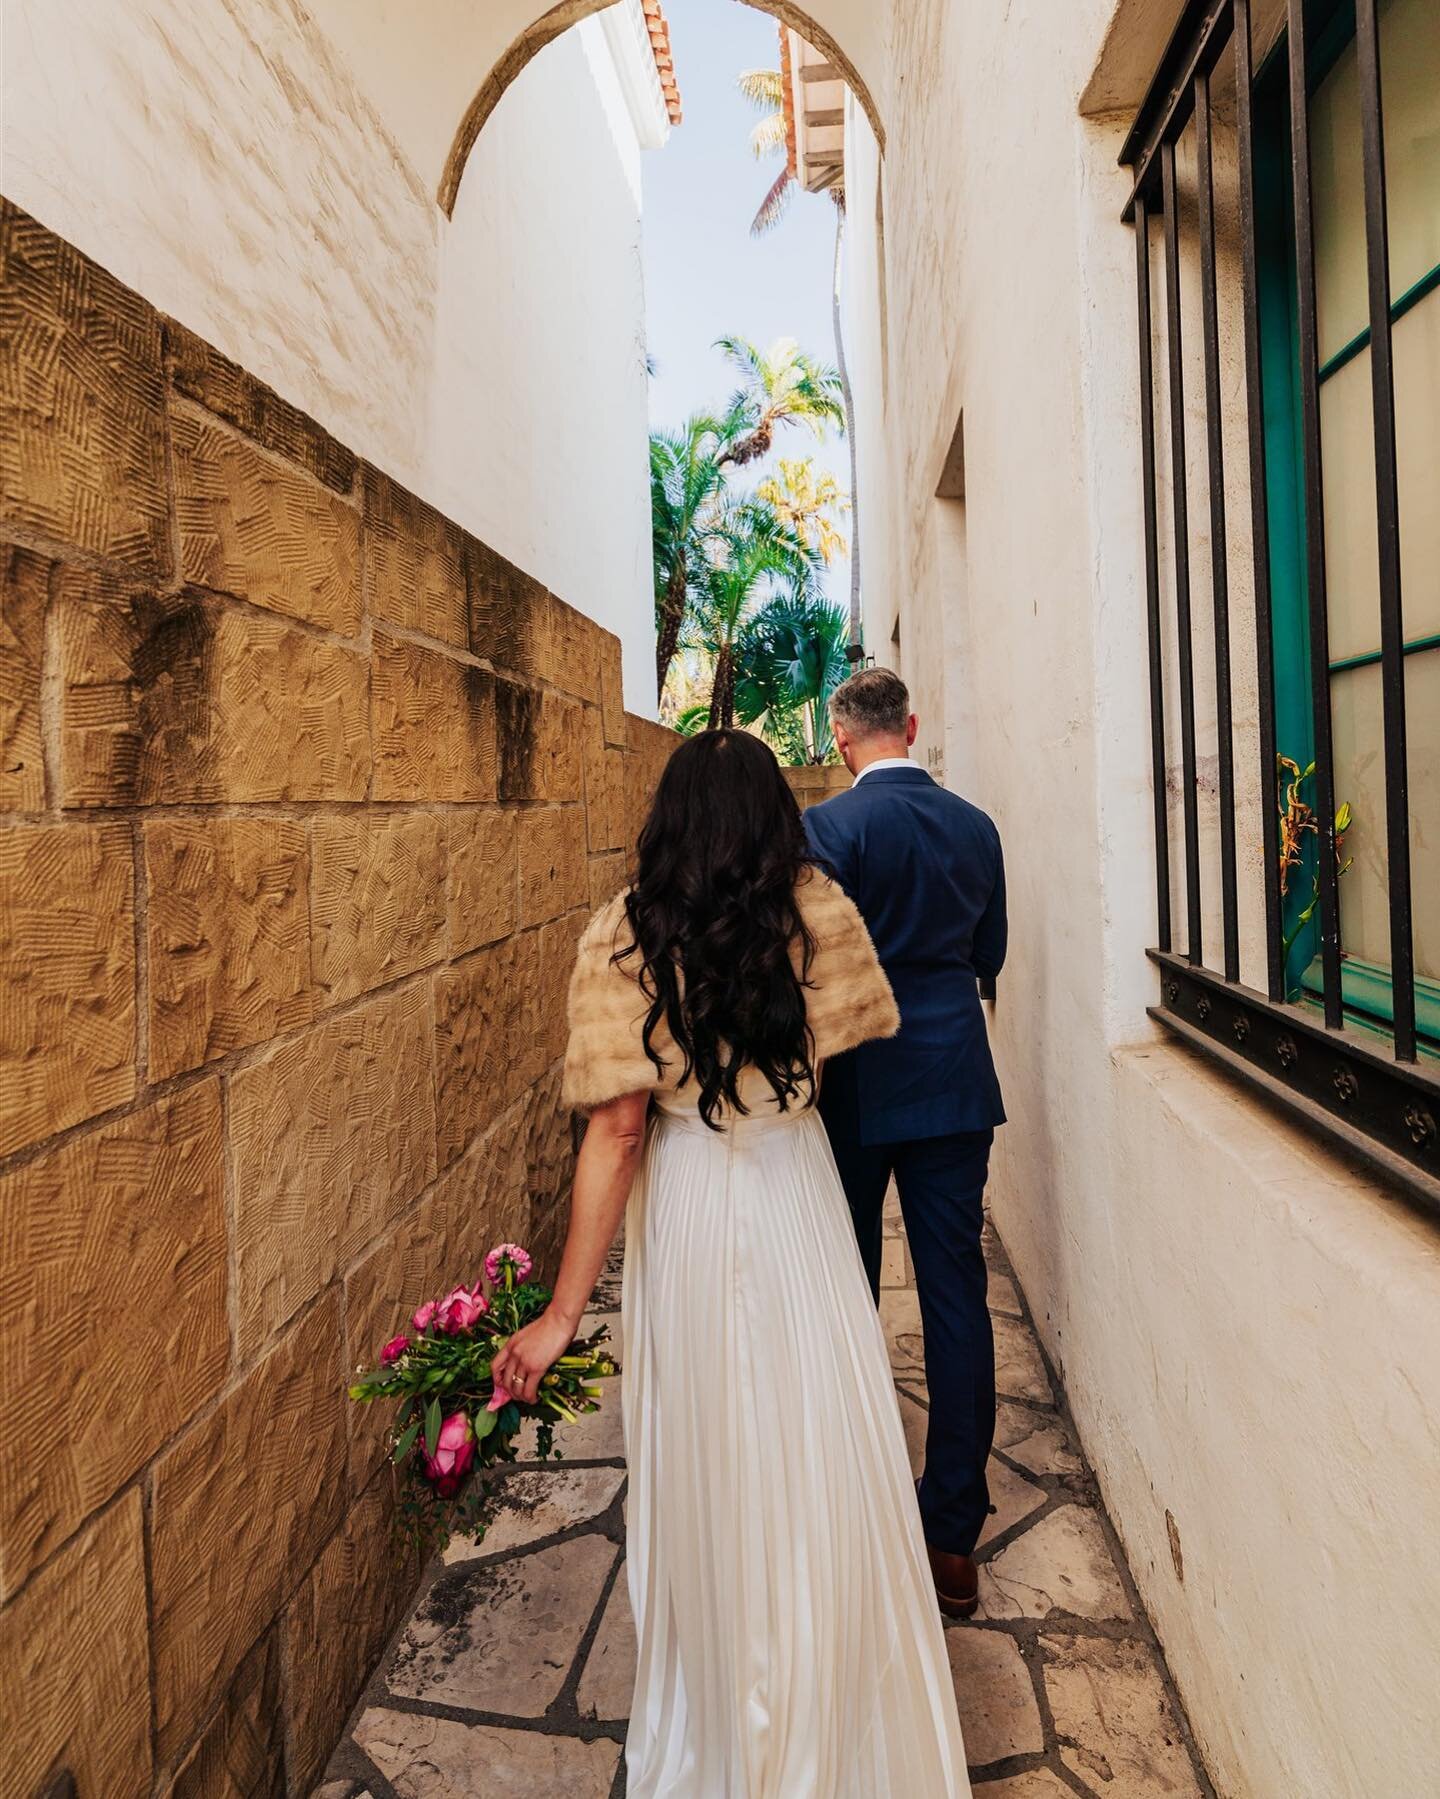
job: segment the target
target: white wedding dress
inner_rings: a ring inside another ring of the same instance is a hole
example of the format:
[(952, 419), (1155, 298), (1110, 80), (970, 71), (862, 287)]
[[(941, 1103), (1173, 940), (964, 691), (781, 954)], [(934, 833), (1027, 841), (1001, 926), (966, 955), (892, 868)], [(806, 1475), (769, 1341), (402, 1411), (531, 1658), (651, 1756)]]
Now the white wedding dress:
[(627, 1745), (629, 1799), (955, 1799), (970, 1792), (953, 1688), (885, 1345), (824, 1128), (814, 1109), (783, 1114), (761, 1101), (717, 1135), (675, 1093), (660, 1093), (627, 1217), (624, 1283), (625, 1427), (629, 1466), (628, 1577), (638, 1636), (638, 1671)]

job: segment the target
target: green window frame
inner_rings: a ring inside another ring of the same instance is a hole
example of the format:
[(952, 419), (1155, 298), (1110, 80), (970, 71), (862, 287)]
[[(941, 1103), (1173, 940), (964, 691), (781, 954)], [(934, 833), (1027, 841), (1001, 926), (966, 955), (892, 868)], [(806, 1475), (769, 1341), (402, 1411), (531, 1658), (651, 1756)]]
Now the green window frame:
[[(1269, 533), (1276, 745), (1303, 769), (1313, 762), (1315, 736), (1309, 668), (1310, 645), (1301, 418), (1299, 335), (1286, 44), (1283, 35), (1256, 75), (1254, 94), (1257, 275)], [(1318, 907), (1306, 923), (1300, 919), (1312, 899), (1317, 857), (1308, 840), (1282, 903), (1282, 937), (1291, 943), (1285, 966), (1286, 996), (1321, 1010)], [(1341, 964), (1341, 988), (1348, 1026), (1388, 1039), (1393, 1021), (1393, 989), (1389, 967), (1346, 955)], [(1313, 95), (1355, 36), (1354, 0), (1311, 0), (1306, 10), (1312, 21), (1306, 92)], [(1419, 1055), (1440, 1060), (1440, 983), (1417, 975), (1415, 997)], [(1392, 323), (1440, 287), (1438, 264), (1391, 301)], [(1368, 326), (1322, 363), (1317, 376), (1321, 385), (1369, 345)], [(1330, 662), (1331, 676), (1380, 661), (1379, 649)], [(1405, 655), (1440, 651), (1440, 635), (1406, 640)]]

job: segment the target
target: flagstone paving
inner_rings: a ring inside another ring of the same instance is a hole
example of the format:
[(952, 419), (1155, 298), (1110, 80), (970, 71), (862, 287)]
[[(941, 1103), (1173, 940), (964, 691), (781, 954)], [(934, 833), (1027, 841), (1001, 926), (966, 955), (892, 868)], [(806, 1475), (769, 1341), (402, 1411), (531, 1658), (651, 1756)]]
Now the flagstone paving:
[[(611, 1799), (625, 1792), (623, 1743), (636, 1642), (624, 1580), (624, 1467), (618, 1390), (610, 1390), (603, 1410), (567, 1436), (564, 1462), (518, 1464), (503, 1480), (496, 1516), (482, 1544), (456, 1542), (432, 1568), (417, 1605), (363, 1695), (314, 1799), (478, 1799), (503, 1791), (509, 1799)], [(1213, 1799), (1165, 1668), (1032, 1329), (998, 1237), (986, 1228), (1000, 1398), (991, 1479), (993, 1513), (981, 1543), (981, 1609), (975, 1621), (948, 1624), (946, 1637), (975, 1789), (985, 1799)], [(899, 1215), (892, 1201), (886, 1220), (882, 1313), (913, 1463), (921, 1463), (927, 1407), (919, 1313)], [(618, 1254), (596, 1291), (597, 1312), (620, 1338)]]

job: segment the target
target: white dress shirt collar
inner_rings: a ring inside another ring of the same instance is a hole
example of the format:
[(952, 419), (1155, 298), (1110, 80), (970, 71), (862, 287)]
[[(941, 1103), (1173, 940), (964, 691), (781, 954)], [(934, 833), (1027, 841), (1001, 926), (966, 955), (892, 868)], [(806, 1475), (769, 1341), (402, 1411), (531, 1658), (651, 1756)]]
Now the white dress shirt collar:
[(868, 775), (874, 772), (891, 769), (906, 769), (918, 766), (907, 757), (885, 757), (876, 759), (863, 767), (854, 777), (852, 785), (856, 785)]

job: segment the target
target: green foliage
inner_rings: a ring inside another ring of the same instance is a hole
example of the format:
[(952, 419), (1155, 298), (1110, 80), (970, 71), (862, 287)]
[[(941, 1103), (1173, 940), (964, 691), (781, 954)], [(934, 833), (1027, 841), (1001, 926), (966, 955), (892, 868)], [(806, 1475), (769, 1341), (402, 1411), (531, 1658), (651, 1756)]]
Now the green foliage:
[(771, 601), (744, 621), (737, 646), (736, 718), (743, 725), (759, 724), (765, 737), (788, 760), (821, 764), (834, 759), (835, 750), (828, 712), (828, 699), (847, 673), (848, 616), (843, 609), (816, 595), (786, 596)]

